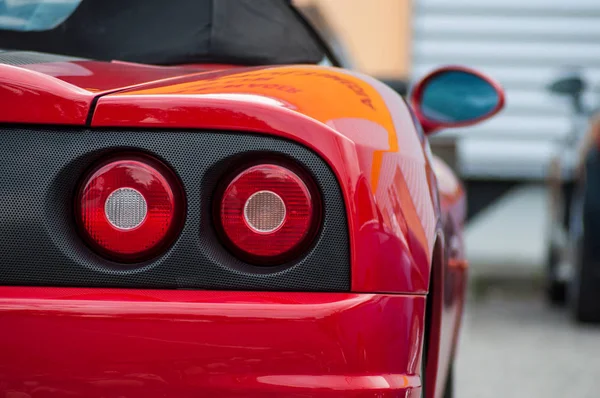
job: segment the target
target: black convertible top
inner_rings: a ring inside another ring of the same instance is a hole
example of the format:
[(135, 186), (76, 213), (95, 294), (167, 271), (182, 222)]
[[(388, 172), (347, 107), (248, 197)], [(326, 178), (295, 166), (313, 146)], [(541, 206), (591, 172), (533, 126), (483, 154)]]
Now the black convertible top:
[(253, 65), (321, 62), (328, 51), (327, 47), (297, 10), (293, 8), (290, 0), (83, 0), (70, 17), (53, 29), (44, 31), (18, 31), (0, 30), (0, 48), (51, 53), (102, 60), (119, 60), (160, 65), (168, 65), (192, 63), (224, 63)]

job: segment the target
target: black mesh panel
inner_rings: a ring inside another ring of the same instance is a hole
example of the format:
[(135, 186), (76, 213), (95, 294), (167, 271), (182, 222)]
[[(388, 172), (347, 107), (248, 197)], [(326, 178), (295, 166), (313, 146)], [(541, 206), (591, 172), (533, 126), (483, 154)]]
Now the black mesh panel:
[[(0, 127), (0, 285), (28, 285), (181, 289), (279, 290), (310, 291), (348, 291), (350, 286), (349, 248), (345, 208), (340, 189), (335, 177), (323, 160), (306, 148), (291, 142), (266, 136), (234, 133), (165, 131), (118, 131), (59, 129), (28, 129), (16, 127)], [(83, 242), (76, 226), (73, 205), (77, 188), (87, 170), (98, 162), (124, 151), (142, 151), (162, 160), (173, 169), (182, 181), (187, 201), (186, 219), (182, 231), (176, 241), (164, 254), (147, 262), (127, 265), (112, 262), (98, 255)], [(276, 153), (305, 168), (314, 178), (321, 190), (324, 205), (323, 225), (315, 241), (306, 254), (290, 263), (271, 267), (261, 267), (244, 263), (228, 252), (220, 242), (213, 227), (211, 208), (212, 196), (218, 182), (245, 159), (268, 158)]]

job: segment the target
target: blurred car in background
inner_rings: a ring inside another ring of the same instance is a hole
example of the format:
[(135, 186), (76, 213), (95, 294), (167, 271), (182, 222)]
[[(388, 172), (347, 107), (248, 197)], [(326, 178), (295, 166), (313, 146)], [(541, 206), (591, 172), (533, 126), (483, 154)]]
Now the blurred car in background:
[(324, 41), (287, 1), (214, 0), (123, 0), (0, 1), (0, 137), (0, 196), (4, 199), (0, 216), (0, 393), (9, 396), (123, 396), (134, 397), (195, 396), (260, 397), (271, 396), (452, 397), (454, 360), (465, 295), (467, 269), (462, 240), (466, 200), (460, 181), (442, 161), (431, 154), (427, 137), (440, 129), (473, 125), (494, 116), (504, 105), (503, 89), (488, 77), (466, 67), (442, 67), (416, 83), (407, 104), (392, 88), (369, 76), (343, 69)]
[(568, 303), (575, 320), (582, 322), (600, 322), (600, 247), (598, 241), (600, 231), (600, 115), (588, 109), (583, 103), (582, 98), (586, 89), (586, 83), (582, 75), (573, 73), (553, 82), (548, 88), (552, 93), (566, 97), (569, 101), (573, 117), (573, 135), (576, 139), (577, 155), (575, 163), (571, 165), (571, 170), (565, 173), (565, 166), (560, 157), (555, 157), (549, 179), (550, 189), (551, 209), (546, 288), (548, 300), (555, 305)]

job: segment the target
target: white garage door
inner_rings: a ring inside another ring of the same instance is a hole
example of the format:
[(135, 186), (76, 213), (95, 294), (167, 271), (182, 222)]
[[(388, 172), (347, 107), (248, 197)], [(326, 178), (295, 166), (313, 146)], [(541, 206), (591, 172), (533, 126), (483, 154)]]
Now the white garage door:
[[(545, 87), (565, 70), (581, 68), (582, 73), (592, 86), (600, 87), (600, 0), (415, 0), (413, 48), (413, 78), (418, 78), (437, 66), (448, 64), (465, 64), (479, 69), (491, 75), (501, 82), (507, 91), (507, 108), (500, 116), (479, 126), (459, 131), (449, 131), (442, 134), (459, 136), (459, 158), (463, 175), (475, 177), (524, 178), (541, 178), (545, 173), (549, 159), (565, 146), (561, 142), (570, 132), (572, 125), (570, 104), (564, 99), (550, 95)], [(585, 98), (589, 105), (598, 105), (597, 96), (591, 93)]]

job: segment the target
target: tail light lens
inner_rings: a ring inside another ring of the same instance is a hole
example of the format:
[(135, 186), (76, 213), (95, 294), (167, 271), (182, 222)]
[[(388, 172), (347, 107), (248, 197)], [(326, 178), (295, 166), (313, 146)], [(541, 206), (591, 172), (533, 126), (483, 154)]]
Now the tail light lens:
[(244, 258), (261, 264), (286, 261), (307, 246), (313, 238), (320, 221), (320, 201), (315, 189), (310, 189), (303, 179), (289, 169), (278, 165), (264, 164), (248, 168), (235, 177), (226, 188), (220, 202), (219, 215), (222, 229), (232, 248)]
[(102, 166), (90, 175), (84, 183), (79, 196), (79, 218), (85, 234), (92, 245), (102, 253), (120, 261), (141, 261), (157, 253), (171, 242), (177, 232), (183, 209), (179, 185), (175, 184), (175, 179), (171, 172), (160, 163), (151, 159), (138, 160), (116, 160)]

